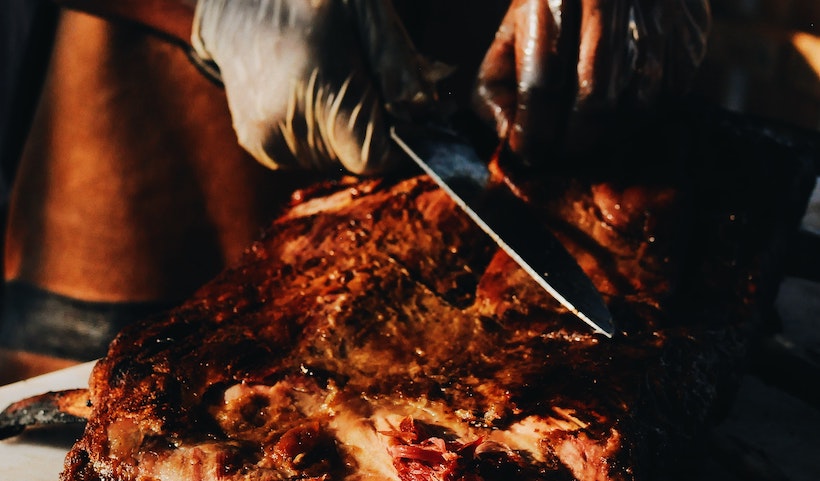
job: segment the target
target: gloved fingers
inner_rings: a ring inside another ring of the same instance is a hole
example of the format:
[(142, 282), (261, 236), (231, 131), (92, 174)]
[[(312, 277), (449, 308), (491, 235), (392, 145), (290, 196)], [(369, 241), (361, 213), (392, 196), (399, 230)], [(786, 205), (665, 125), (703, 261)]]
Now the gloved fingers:
[(435, 108), (436, 95), (435, 84), (447, 71), (435, 65), (430, 64), (416, 49), (391, 1), (387, 0), (350, 0), (349, 4), (355, 18), (369, 71), (388, 109), (393, 116), (403, 117)]
[(506, 139), (514, 118), (517, 92), (517, 69), (515, 53), (516, 19), (516, 4), (522, 3), (517, 0), (507, 12), (501, 23), (491, 44), (479, 68), (474, 96), (474, 107), (479, 115), (494, 124), (499, 138)]
[(300, 167), (315, 170), (328, 170), (338, 164), (351, 173), (367, 175), (386, 170), (397, 152), (389, 140), (387, 124), (381, 98), (374, 88), (369, 76), (356, 69), (346, 77), (323, 77), (317, 67), (305, 82), (296, 82), (288, 96), (288, 106), (286, 114), (277, 127), (287, 149), (273, 143), (268, 146), (268, 151), (277, 151), (280, 159), (292, 157)]
[(316, 110), (324, 141), (330, 153), (351, 173), (368, 175), (383, 172), (388, 169), (404, 155), (389, 138), (389, 123), (396, 118), (406, 119), (433, 114), (436, 98), (435, 83), (441, 73), (417, 52), (390, 0), (352, 0), (345, 3), (358, 37), (350, 50), (356, 57), (348, 60), (347, 65), (359, 66), (347, 76), (335, 75), (331, 79), (344, 81), (333, 88), (332, 102), (325, 107)]
[(669, 35), (667, 18), (670, 14), (668, 8), (642, 8), (637, 1), (630, 5), (625, 20), (629, 58), (624, 64), (624, 72), (621, 87), (622, 96), (628, 109), (644, 109), (653, 105), (659, 97), (663, 89), (664, 79), (667, 75), (666, 67), (668, 63)]
[(424, 62), (413, 47), (389, 1), (381, 0), (199, 0), (193, 43), (201, 57), (214, 59), (220, 70), (239, 143), (262, 163), (272, 168), (293, 167), (327, 171), (342, 168), (357, 174), (369, 174), (382, 171), (398, 151), (389, 140), (389, 120), (384, 101), (421, 105), (434, 100), (434, 89)]
[(632, 73), (630, 69), (634, 66), (637, 53), (637, 45), (631, 40), (628, 21), (627, 1), (586, 0), (582, 5), (578, 51), (577, 78), (578, 88), (575, 107), (576, 112), (599, 110), (608, 110), (614, 107)]
[(589, 0), (584, 2), (580, 31), (578, 70), (578, 93), (568, 129), (567, 140), (570, 150), (583, 151), (585, 146), (593, 146), (606, 130), (612, 130), (612, 123), (619, 113), (633, 114), (652, 109), (663, 95), (683, 93), (687, 90), (705, 53), (706, 38), (711, 17), (707, 0), (623, 0), (617, 1)]
[(403, 155), (395, 144), (390, 140), (388, 116), (385, 111), (383, 100), (370, 81), (370, 76), (354, 75), (339, 92), (338, 97), (331, 106), (327, 117), (319, 123), (327, 127), (326, 139), (331, 151), (335, 153), (343, 167), (351, 173), (362, 175), (370, 175), (380, 173), (390, 169), (395, 161)]
[(705, 56), (708, 34), (711, 28), (711, 13), (709, 0), (674, 0), (674, 8), (670, 8), (669, 14), (672, 19), (668, 34), (669, 44), (665, 61), (665, 90), (676, 93), (684, 92), (690, 87), (698, 67)]
[(635, 110), (650, 107), (666, 92), (680, 93), (687, 90), (696, 70), (704, 56), (711, 17), (708, 0), (623, 0), (617, 1), (589, 0), (583, 3), (578, 74), (579, 91), (576, 108), (578, 112), (619, 107)]
[[(349, 55), (344, 62), (335, 62), (329, 59), (323, 63), (329, 67), (342, 67), (336, 71), (325, 69), (325, 78), (329, 88), (326, 105), (316, 107), (310, 116), (317, 122), (317, 127), (328, 153), (347, 170), (355, 174), (369, 175), (386, 171), (405, 154), (389, 139), (390, 122), (397, 118), (407, 118), (426, 113), (434, 108), (436, 72), (416, 50), (390, 0), (350, 0), (343, 3), (352, 35), (345, 55), (335, 49), (326, 50), (335, 56)], [(334, 34), (332, 41), (337, 45), (340, 37)]]
[(557, 0), (513, 0), (479, 70), (474, 98), (475, 108), (482, 117), (494, 123), (498, 134), (525, 163), (539, 163), (552, 152), (568, 151), (579, 153), (596, 144), (598, 139), (611, 129), (613, 120), (621, 113), (648, 110), (665, 92), (684, 92), (703, 56), (710, 17), (708, 0), (583, 0), (576, 2)]
[(624, 101), (624, 92), (633, 80), (639, 54), (639, 46), (636, 41), (640, 28), (640, 18), (635, 18), (630, 22), (629, 0), (585, 0), (581, 5), (577, 51), (576, 81), (577, 89), (570, 115), (566, 119), (566, 127), (563, 146), (565, 151), (577, 154), (595, 146), (609, 127), (608, 122), (618, 105)]
[(569, 80), (564, 63), (565, 57), (558, 52), (558, 43), (561, 35), (560, 12), (552, 9), (549, 2), (529, 0), (523, 3), (517, 13), (515, 30), (524, 34), (516, 35), (514, 48), (516, 60), (516, 98), (513, 122), (507, 137), (510, 148), (521, 155), (524, 163), (531, 163), (533, 158), (540, 159), (545, 155), (545, 148), (554, 144), (559, 130), (558, 126), (567, 113), (562, 106), (561, 96), (567, 92), (566, 84)]
[(315, 47), (331, 13), (332, 2), (308, 2), (281, 0), (198, 0), (192, 32), (192, 45), (199, 56), (217, 65), (226, 93), (234, 128), (239, 144), (260, 162), (271, 168), (299, 166), (299, 160), (289, 152), (277, 126), (287, 111), (293, 90), (310, 75)]
[(554, 10), (554, 3), (535, 0), (515, 0), (508, 10), (480, 66), (474, 96), (474, 105), (479, 115), (494, 123), (499, 138), (506, 140), (512, 151), (520, 155), (524, 159), (528, 159), (543, 146), (552, 142), (556, 124), (562, 114), (558, 102), (567, 78), (557, 50), (560, 33), (560, 13)]

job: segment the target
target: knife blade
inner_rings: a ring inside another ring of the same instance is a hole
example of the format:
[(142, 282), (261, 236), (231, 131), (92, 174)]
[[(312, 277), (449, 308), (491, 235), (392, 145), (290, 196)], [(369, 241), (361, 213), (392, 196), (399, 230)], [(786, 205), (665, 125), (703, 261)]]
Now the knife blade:
[[(488, 167), (469, 142), (454, 131), (444, 127), (397, 124), (391, 127), (390, 133), (393, 140), (424, 172), (436, 182), (479, 227), (544, 289), (562, 305), (598, 333), (610, 338), (615, 334), (615, 328), (612, 317), (600, 293), (569, 252), (520, 200), (515, 199), (522, 206), (513, 213), (500, 211), (496, 200), (503, 189), (493, 181)], [(515, 196), (507, 195), (506, 201)]]

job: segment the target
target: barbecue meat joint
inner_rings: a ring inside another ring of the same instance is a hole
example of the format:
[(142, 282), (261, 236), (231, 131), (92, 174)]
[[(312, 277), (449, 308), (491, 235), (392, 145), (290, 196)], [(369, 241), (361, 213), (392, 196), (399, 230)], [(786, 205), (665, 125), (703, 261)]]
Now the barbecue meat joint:
[(629, 480), (652, 479), (661, 460), (667, 464), (725, 411), (742, 372), (749, 341), (759, 332), (776, 293), (782, 249), (798, 222), (815, 179), (805, 159), (793, 155), (785, 160), (779, 142), (747, 130), (714, 124), (687, 136), (685, 153), (648, 149), (640, 172), (619, 170), (616, 156), (606, 167), (579, 175), (552, 174), (523, 182), (510, 172), (508, 178), (576, 258), (605, 297), (619, 330), (612, 340), (597, 336), (541, 289), (425, 176), (329, 182), (295, 194), (293, 205), (247, 251), (243, 261), (214, 279), (178, 308), (125, 329), (93, 371), (90, 386), (92, 410), (85, 432), (67, 456), (63, 481), (274, 480)]

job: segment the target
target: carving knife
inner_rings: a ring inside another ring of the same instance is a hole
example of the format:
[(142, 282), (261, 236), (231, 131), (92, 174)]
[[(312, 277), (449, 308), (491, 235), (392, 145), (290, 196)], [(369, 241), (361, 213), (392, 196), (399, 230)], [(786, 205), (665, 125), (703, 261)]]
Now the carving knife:
[(611, 315), (602, 297), (586, 274), (567, 250), (518, 199), (521, 208), (513, 212), (499, 212), (499, 204), (493, 201), (504, 188), (493, 181), (488, 166), (479, 156), (472, 144), (450, 129), (437, 126), (421, 126), (413, 124), (396, 124), (391, 129), (391, 137), (398, 146), (455, 201), (457, 205), (543, 288), (553, 297), (596, 332), (610, 338), (615, 334), (615, 328)]

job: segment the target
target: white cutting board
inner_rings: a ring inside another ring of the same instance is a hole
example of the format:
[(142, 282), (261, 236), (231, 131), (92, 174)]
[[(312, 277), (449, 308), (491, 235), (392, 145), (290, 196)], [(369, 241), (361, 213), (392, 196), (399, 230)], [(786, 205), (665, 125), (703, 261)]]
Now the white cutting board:
[[(57, 481), (67, 452), (81, 432), (81, 427), (66, 429), (64, 425), (62, 429), (36, 429), (13, 438), (0, 441), (0, 481)], [(87, 387), (90, 372), (95, 362), (89, 362), (69, 368), (0, 387), (0, 411), (12, 403), (30, 396), (58, 390)]]

